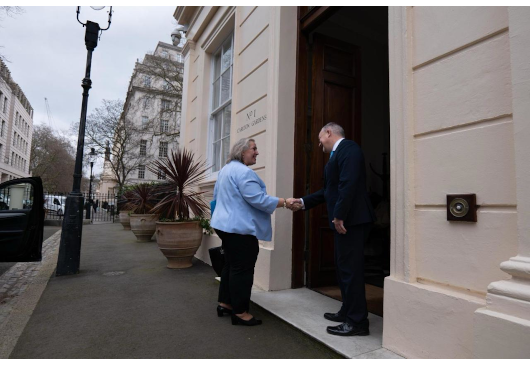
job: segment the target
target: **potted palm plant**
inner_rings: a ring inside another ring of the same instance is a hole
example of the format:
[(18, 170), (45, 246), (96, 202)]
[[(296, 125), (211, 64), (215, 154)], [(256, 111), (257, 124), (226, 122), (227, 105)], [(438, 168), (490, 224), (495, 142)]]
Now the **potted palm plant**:
[(155, 223), (159, 216), (150, 212), (157, 202), (155, 189), (155, 185), (145, 183), (136, 185), (129, 191), (127, 202), (124, 206), (124, 209), (130, 211), (130, 225), (132, 231), (140, 242), (146, 242), (150, 241), (156, 229)]
[[(209, 224), (209, 219), (205, 218), (209, 208), (204, 196), (204, 192), (197, 192), (196, 185), (205, 179), (205, 174), (208, 168), (204, 161), (195, 161), (193, 152), (183, 149), (178, 149), (163, 159), (152, 162), (148, 168), (151, 172), (165, 174), (165, 182), (157, 186), (157, 194), (158, 202), (150, 212), (160, 214), (160, 219), (156, 223), (157, 243), (159, 248), (168, 260), (167, 268), (186, 268), (192, 266), (192, 259), (201, 244), (203, 231), (209, 234), (213, 232)], [(193, 218), (189, 213), (193, 213)]]
[(129, 198), (131, 197), (131, 190), (130, 192), (131, 187), (126, 187), (124, 191), (120, 196), (117, 203), (118, 204), (119, 216), (119, 221), (122, 225), (125, 231), (126, 230), (131, 230), (130, 221), (130, 210), (126, 210), (129, 202)]

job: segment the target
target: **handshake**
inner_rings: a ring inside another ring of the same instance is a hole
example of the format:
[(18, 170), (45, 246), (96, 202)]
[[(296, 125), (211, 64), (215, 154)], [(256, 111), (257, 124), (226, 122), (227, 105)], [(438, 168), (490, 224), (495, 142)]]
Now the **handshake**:
[(290, 209), (291, 211), (295, 212), (299, 210), (303, 207), (301, 199), (292, 198), (288, 198), (287, 200), (286, 198), (286, 208)]

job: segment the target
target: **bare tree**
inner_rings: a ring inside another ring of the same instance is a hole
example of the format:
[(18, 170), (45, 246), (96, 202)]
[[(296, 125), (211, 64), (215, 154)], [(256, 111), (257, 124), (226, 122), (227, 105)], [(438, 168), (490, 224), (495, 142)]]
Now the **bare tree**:
[(45, 191), (65, 193), (71, 191), (73, 184), (73, 176), (75, 161), (75, 150), (66, 136), (52, 130), (49, 126), (43, 125), (36, 125), (33, 132), (33, 136), (30, 153), (30, 171), (33, 176), (40, 176), (43, 181), (43, 186)]
[[(88, 152), (93, 147), (99, 154), (105, 155), (114, 176), (120, 188), (122, 187), (131, 171), (137, 168), (138, 164), (142, 163), (142, 159), (136, 151), (139, 143), (138, 137), (142, 129), (126, 118), (122, 118), (123, 108), (123, 100), (106, 100), (104, 99), (101, 106), (97, 108), (87, 117), (85, 146)], [(78, 122), (71, 127), (73, 131), (78, 130)]]
[(0, 20), (3, 20), (3, 15), (6, 15), (10, 17), (24, 13), (24, 9), (22, 7), (16, 6), (0, 6)]
[[(22, 7), (16, 6), (0, 6), (0, 23), (4, 18), (4, 16), (13, 17), (16, 15), (20, 15), (20, 14), (24, 13), (24, 9)], [(0, 53), (0, 59), (9, 62), (9, 60), (7, 60), (5, 56)], [(2, 46), (0, 46), (0, 48), (5, 48)]]

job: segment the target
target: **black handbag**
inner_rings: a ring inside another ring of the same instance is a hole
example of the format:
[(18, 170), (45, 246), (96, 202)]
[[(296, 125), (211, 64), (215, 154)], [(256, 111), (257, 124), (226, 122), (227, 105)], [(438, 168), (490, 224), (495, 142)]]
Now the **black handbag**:
[(213, 269), (220, 278), (221, 274), (221, 273), (225, 263), (224, 250), (223, 252), (222, 246), (217, 246), (219, 247), (210, 248), (209, 250), (209, 254)]

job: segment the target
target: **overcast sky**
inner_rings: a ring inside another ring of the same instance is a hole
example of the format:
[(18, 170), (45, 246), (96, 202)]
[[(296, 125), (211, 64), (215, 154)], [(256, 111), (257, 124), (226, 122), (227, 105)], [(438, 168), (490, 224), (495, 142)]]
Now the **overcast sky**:
[[(7, 58), (12, 77), (20, 86), (34, 109), (34, 124), (49, 123), (44, 98), (47, 97), (53, 116), (53, 128), (60, 130), (69, 130), (72, 121), (79, 121), (82, 98), (81, 82), (84, 77), (87, 51), (84, 42), (85, 28), (76, 21), (76, 6), (50, 6), (46, 7), (23, 7), (24, 12), (11, 18), (4, 16), (0, 24), (0, 53)], [(146, 52), (154, 50), (159, 40), (171, 44), (170, 34), (176, 25), (173, 15), (176, 7), (131, 7), (115, 6), (113, 10), (112, 23), (109, 30), (104, 31), (93, 54), (91, 75), (92, 87), (89, 92), (88, 113), (100, 104), (102, 99), (125, 99), (126, 92), (136, 59), (142, 60)], [(97, 22), (104, 28), (107, 23), (107, 9), (95, 11), (88, 7), (81, 7), (81, 21), (88, 19)]]

